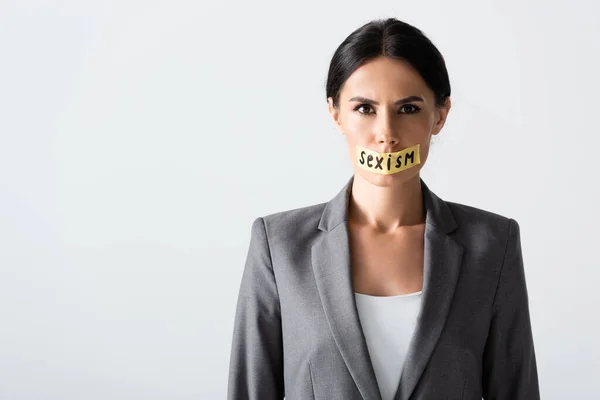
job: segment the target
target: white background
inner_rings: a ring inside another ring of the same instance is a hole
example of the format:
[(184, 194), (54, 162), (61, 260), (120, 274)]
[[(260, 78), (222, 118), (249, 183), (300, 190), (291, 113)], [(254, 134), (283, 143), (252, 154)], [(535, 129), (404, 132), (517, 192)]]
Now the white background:
[(446, 59), (452, 86), (453, 107), (443, 131), (436, 138), (421, 176), (438, 196), (515, 218), (520, 224), (542, 398), (547, 399), (600, 398), (599, 287), (600, 169), (598, 165), (600, 86), (600, 7), (596, 1), (336, 1), (304, 2), (60, 1), (0, 1), (0, 399), (224, 399), (236, 299), (254, 217), (326, 201), (341, 189), (353, 172), (344, 141), (328, 115), (324, 86), (330, 60), (336, 47), (353, 30), (374, 18), (396, 17), (420, 28), (434, 41)]

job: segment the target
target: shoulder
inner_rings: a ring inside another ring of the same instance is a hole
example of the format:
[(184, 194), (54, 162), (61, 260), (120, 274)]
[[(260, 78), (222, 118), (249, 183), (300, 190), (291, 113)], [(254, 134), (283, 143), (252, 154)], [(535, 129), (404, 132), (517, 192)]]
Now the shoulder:
[(458, 222), (484, 222), (488, 224), (507, 224), (511, 218), (509, 216), (493, 211), (466, 204), (448, 201), (446, 202)]
[(509, 234), (519, 230), (519, 224), (515, 219), (507, 215), (481, 208), (471, 205), (454, 202), (446, 201), (446, 203), (450, 209), (455, 219), (461, 233), (459, 236), (467, 237), (480, 243), (488, 241), (498, 243), (497, 241), (503, 242), (508, 238)]
[(296, 238), (301, 237), (305, 234), (310, 234), (318, 231), (318, 225), (322, 214), (327, 202), (322, 202), (301, 207), (290, 209), (281, 210), (260, 216), (255, 219), (254, 224), (260, 222), (264, 223), (265, 230), (269, 239), (278, 238)]

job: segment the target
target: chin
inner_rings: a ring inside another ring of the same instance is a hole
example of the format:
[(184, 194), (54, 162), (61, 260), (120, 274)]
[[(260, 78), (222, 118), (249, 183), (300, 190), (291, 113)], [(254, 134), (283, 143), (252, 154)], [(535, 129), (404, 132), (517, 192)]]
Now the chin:
[(420, 168), (412, 168), (393, 174), (386, 175), (382, 174), (375, 173), (367, 171), (361, 168), (358, 168), (356, 173), (358, 174), (365, 180), (376, 186), (383, 187), (388, 187), (401, 185), (414, 179), (419, 179), (419, 174)]

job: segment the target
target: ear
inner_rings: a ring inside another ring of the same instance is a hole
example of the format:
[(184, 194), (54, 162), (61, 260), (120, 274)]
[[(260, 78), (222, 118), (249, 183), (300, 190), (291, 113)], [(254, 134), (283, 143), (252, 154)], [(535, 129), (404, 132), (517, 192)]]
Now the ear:
[(329, 96), (328, 101), (328, 111), (334, 122), (334, 124), (337, 130), (342, 134), (344, 134), (339, 118), (339, 109), (334, 107), (333, 104), (333, 98)]
[(437, 119), (432, 134), (436, 135), (440, 132), (446, 121), (451, 107), (451, 101), (450, 97), (446, 97), (446, 102), (444, 106), (436, 109)]

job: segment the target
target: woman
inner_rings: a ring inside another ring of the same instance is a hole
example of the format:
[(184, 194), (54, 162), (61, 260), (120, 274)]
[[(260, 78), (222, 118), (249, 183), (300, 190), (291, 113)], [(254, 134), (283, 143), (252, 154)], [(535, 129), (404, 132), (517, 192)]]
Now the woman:
[(396, 19), (374, 20), (352, 33), (337, 49), (331, 62), (326, 88), (329, 111), (337, 128), (345, 136), (355, 172), (339, 193), (328, 202), (262, 216), (253, 221), (250, 244), (237, 303), (229, 370), (228, 399), (347, 400), (398, 400), (481, 399), (532, 400), (540, 397), (518, 223), (514, 219), (466, 205), (444, 201), (433, 193), (418, 175), (428, 156), (431, 137), (440, 133), (450, 109), (450, 84), (443, 57), (420, 30)]

